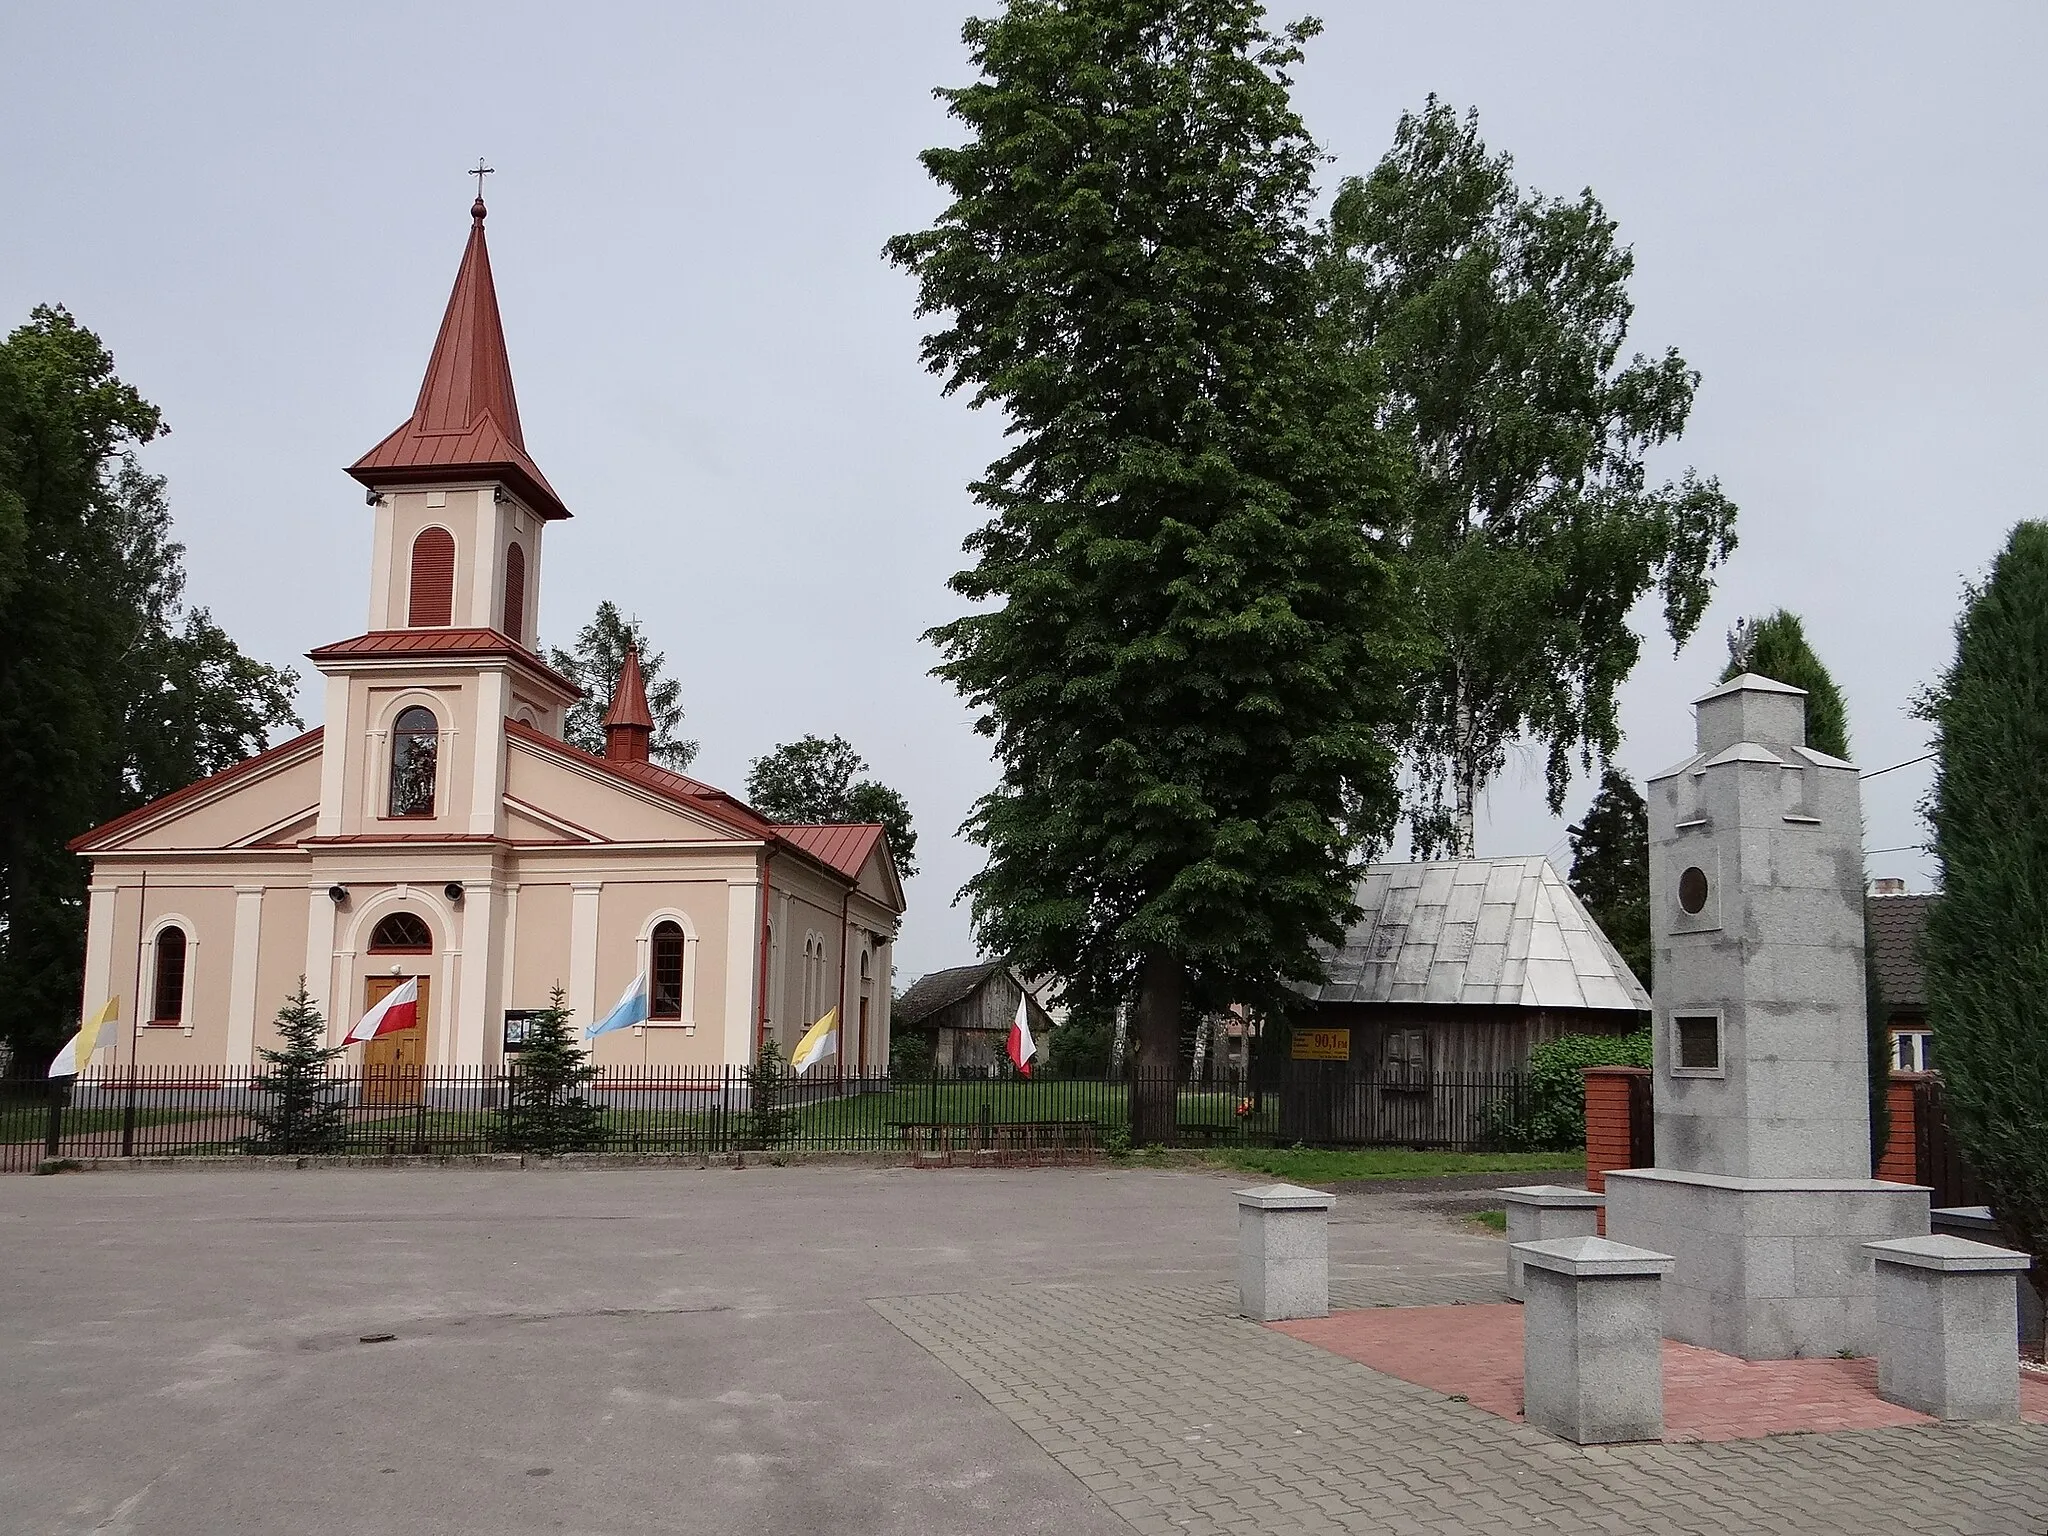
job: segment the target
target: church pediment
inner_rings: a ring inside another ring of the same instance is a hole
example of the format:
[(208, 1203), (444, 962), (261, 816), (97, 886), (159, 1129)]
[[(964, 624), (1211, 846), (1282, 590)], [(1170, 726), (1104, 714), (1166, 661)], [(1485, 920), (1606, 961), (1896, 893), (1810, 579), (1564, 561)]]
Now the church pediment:
[(290, 846), (310, 827), (320, 796), (322, 732), (317, 728), (232, 767), (143, 806), (83, 835), (70, 845), (76, 851), (91, 854), (116, 851), (183, 850), (223, 850), (241, 847)]
[(756, 841), (711, 808), (698, 808), (683, 793), (666, 791), (659, 769), (647, 774), (645, 782), (604, 759), (594, 757), (509, 721), (505, 810), (515, 840), (549, 842), (612, 843)]

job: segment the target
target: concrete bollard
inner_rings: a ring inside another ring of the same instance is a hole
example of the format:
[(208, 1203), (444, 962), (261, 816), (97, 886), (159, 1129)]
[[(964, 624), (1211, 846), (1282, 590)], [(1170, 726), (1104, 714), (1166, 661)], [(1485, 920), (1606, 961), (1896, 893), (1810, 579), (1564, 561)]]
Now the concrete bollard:
[(1327, 1214), (1335, 1199), (1328, 1193), (1282, 1184), (1236, 1192), (1239, 1205), (1239, 1286), (1241, 1314), (1254, 1320), (1269, 1321), (1327, 1316), (1329, 1311), (1329, 1276)]
[(1874, 1258), (1879, 1390), (1884, 1399), (1943, 1420), (2019, 1420), (2018, 1335), (2015, 1291), (2018, 1275), (2030, 1266), (2029, 1255), (1946, 1234), (1873, 1242), (1862, 1246)]
[(1523, 1300), (1523, 1261), (1515, 1245), (1554, 1239), (1597, 1235), (1605, 1195), (1582, 1188), (1548, 1185), (1499, 1189), (1506, 1204), (1507, 1292), (1514, 1300)]
[(1528, 1423), (1581, 1445), (1662, 1439), (1663, 1426), (1661, 1280), (1675, 1266), (1673, 1257), (1595, 1237), (1583, 1236), (1520, 1244), (1524, 1281), (1524, 1417)]

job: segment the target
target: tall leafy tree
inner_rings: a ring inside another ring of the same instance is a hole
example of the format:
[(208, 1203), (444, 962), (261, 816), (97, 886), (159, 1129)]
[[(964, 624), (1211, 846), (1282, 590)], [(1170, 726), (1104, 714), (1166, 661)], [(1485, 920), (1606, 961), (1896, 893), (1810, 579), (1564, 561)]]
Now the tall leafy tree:
[[(1806, 638), (1800, 616), (1781, 608), (1769, 614), (1742, 620), (1728, 636), (1729, 658), (1721, 677), (1724, 682), (1748, 672), (1805, 690), (1807, 745), (1844, 761), (1852, 757), (1846, 704), (1840, 689)], [(1872, 933), (1866, 901), (1864, 920), (1866, 967), (1866, 1045), (1873, 1168), (1882, 1156), (1890, 1134), (1889, 1084), (1893, 1058), (1886, 1007), (1872, 955)]]
[(0, 1035), (27, 1069), (39, 1068), (77, 1021), (84, 947), (85, 868), (64, 844), (90, 827), (260, 750), (272, 728), (293, 723), (294, 673), (256, 663), (241, 652), (203, 610), (183, 607), (183, 547), (172, 540), (163, 481), (141, 469), (135, 452), (165, 431), (159, 412), (118, 376), (105, 345), (61, 307), (44, 306), (0, 343)]
[(2041, 833), (2048, 824), (2048, 524), (2022, 521), (2012, 532), (1987, 581), (1970, 592), (1958, 627), (1955, 658), (1919, 706), (1935, 729), (1938, 765), (1927, 807), (1944, 892), (1929, 914), (1924, 957), (1947, 1114), (1966, 1159), (1983, 1183), (2007, 1239), (2035, 1257), (2028, 1278), (2048, 1301), (2048, 841)]
[(1645, 802), (1626, 775), (1610, 766), (1604, 771), (1600, 786), (1582, 821), (1568, 829), (1573, 858), (1569, 883), (1636, 977), (1648, 988), (1652, 983), (1653, 958), (1649, 914), (1648, 832)]
[(872, 778), (862, 778), (870, 766), (843, 737), (836, 735), (828, 739), (811, 734), (753, 761), (746, 782), (747, 799), (755, 808), (773, 820), (790, 823), (880, 822), (883, 826), (899, 872), (906, 877), (914, 874), (916, 837), (907, 802), (901, 793)]
[(1472, 856), (1476, 804), (1514, 741), (1527, 736), (1546, 748), (1550, 809), (1560, 812), (1576, 758), (1589, 767), (1618, 746), (1615, 691), (1636, 663), (1641, 642), (1627, 620), (1638, 599), (1656, 589), (1670, 638), (1681, 646), (1697, 626), (1710, 594), (1709, 572), (1734, 548), (1734, 508), (1711, 478), (1649, 484), (1645, 455), (1682, 434), (1699, 379), (1676, 350), (1619, 363), (1633, 309), (1628, 290), (1635, 260), (1592, 192), (1552, 199), (1518, 187), (1509, 155), (1489, 152), (1473, 113), (1462, 118), (1432, 96), (1422, 112), (1402, 116), (1393, 148), (1368, 177), (1343, 181), (1326, 226), (1325, 257), (1336, 311), (1347, 318), (1351, 345), (1369, 350), (1388, 389), (1387, 423), (1404, 445), (1413, 470), (1396, 528), (1404, 578), (1440, 651), (1411, 683), (1412, 827), (1419, 856)]
[(684, 717), (679, 680), (665, 675), (665, 654), (650, 648), (641, 619), (623, 616), (613, 602), (601, 601), (591, 621), (579, 630), (571, 649), (551, 648), (550, 665), (582, 687), (586, 696), (570, 707), (566, 717), (564, 739), (583, 750), (602, 755), (606, 743), (602, 720), (610, 705), (629, 649), (637, 649), (654, 729), (649, 744), (650, 760), (677, 771), (687, 768), (698, 753), (699, 743), (678, 735)]
[(1107, 1012), (1135, 994), (1141, 1083), (1132, 1132), (1142, 1142), (1170, 1134), (1182, 1013), (1235, 1001), (1284, 1007), (1287, 983), (1320, 975), (1316, 941), (1337, 942), (1350, 905), (1352, 855), (1390, 826), (1397, 805), (1387, 730), (1399, 696), (1392, 585), (1364, 530), (1390, 518), (1389, 467), (1354, 359), (1323, 339), (1308, 210), (1318, 152), (1290, 103), (1290, 74), (1315, 23), (1270, 30), (1253, 0), (1010, 0), (998, 17), (968, 21), (962, 34), (980, 79), (936, 93), (967, 138), (921, 159), (952, 201), (930, 229), (891, 240), (887, 255), (919, 278), (919, 313), (942, 318), (922, 354), (933, 373), (1006, 415), (1011, 446), (970, 489), (990, 517), (966, 542), (974, 563), (951, 582), (975, 609), (934, 631), (945, 676), (972, 702), (1001, 767), (1000, 784), (976, 804), (965, 831), (989, 856), (966, 890), (983, 946), (1061, 979), (1070, 1006)]

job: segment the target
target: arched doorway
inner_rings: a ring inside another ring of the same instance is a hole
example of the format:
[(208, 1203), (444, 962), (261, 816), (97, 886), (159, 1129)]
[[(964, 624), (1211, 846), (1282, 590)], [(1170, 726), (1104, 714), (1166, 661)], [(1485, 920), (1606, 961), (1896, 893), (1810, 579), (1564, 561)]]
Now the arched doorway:
[(367, 952), (380, 961), (388, 957), (392, 963), (388, 972), (366, 977), (363, 1007), (366, 1012), (409, 979), (418, 981), (418, 999), (413, 1026), (380, 1035), (364, 1044), (362, 1100), (365, 1104), (415, 1104), (421, 1101), (425, 1064), (426, 1023), (430, 1015), (430, 977), (410, 970), (406, 961), (432, 954), (432, 935), (425, 921), (414, 913), (402, 911), (389, 914), (374, 926)]

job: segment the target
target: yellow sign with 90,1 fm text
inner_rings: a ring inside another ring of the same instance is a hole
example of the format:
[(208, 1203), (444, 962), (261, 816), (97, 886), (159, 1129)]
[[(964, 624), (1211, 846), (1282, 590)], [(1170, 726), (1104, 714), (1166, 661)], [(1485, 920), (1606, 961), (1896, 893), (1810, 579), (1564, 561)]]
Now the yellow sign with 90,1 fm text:
[(1292, 1032), (1291, 1057), (1297, 1060), (1315, 1060), (1348, 1061), (1350, 1057), (1350, 1030), (1346, 1028), (1297, 1029)]

